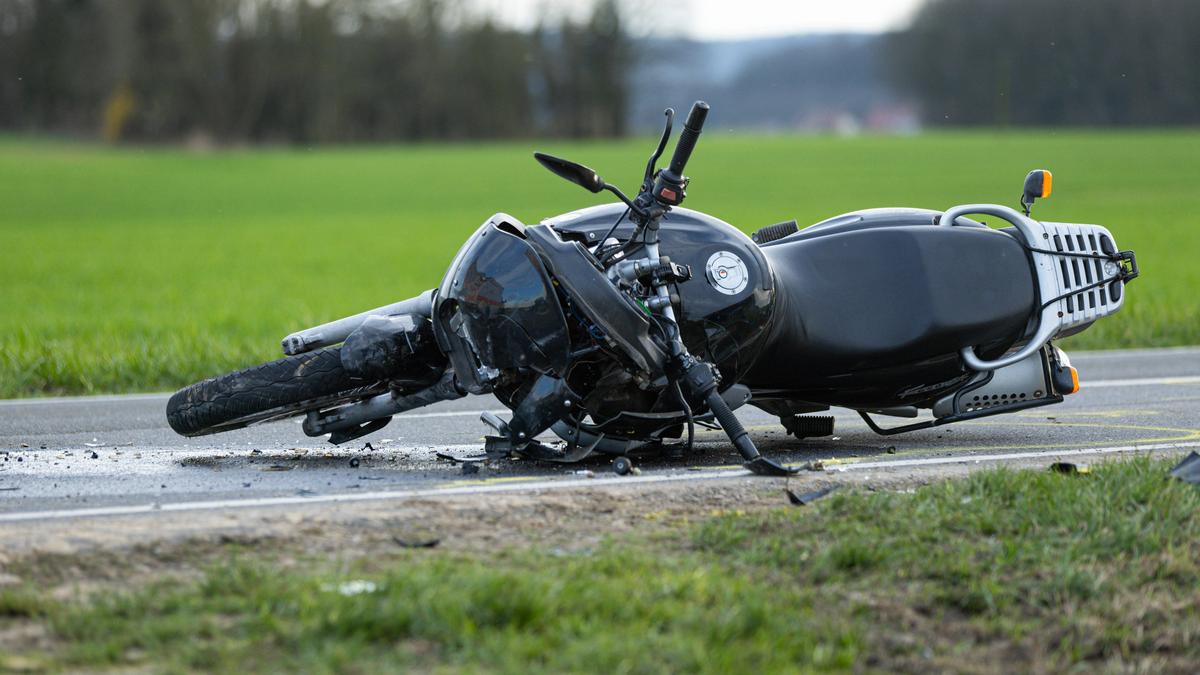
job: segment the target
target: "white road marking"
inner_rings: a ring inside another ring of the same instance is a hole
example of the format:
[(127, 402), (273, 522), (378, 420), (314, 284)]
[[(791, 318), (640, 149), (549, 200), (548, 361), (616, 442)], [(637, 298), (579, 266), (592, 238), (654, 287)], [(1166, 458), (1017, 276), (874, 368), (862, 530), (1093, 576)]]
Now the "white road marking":
[[(0, 400), (0, 407), (7, 407), (31, 405), (91, 403), (115, 403), (166, 400), (171, 395), (164, 393), (153, 393), (149, 394), (133, 394), (17, 399)], [(1185, 385), (1200, 384), (1200, 375), (1187, 375), (1164, 377), (1102, 380), (1089, 381), (1085, 379), (1081, 381), (1081, 389), (1096, 388)], [(508, 413), (507, 409), (472, 409), (426, 413), (402, 413), (397, 417), (406, 418), (431, 418), (465, 416), (477, 416), (486, 411), (497, 413)]]
[[(445, 496), (473, 495), (525, 491), (543, 491), (614, 485), (624, 486), (687, 481), (725, 479), (749, 476), (749, 472), (742, 469), (699, 471), (624, 477), (542, 480), (523, 482), (461, 486), (402, 491), (384, 491), (321, 495), (178, 502), (103, 507), (0, 513), (0, 522), (67, 519), (89, 517), (135, 515), (162, 512), (183, 512), (220, 509), (237, 509), (349, 502), (399, 500)], [(830, 467), (837, 472), (860, 471), (919, 466), (1000, 462), (1042, 458), (1172, 450), (1200, 447), (1200, 442), (1184, 442), (1137, 445), (1130, 445), (975, 455), (860, 462)]]
[(1200, 376), (1177, 376), (1175, 377), (1141, 378), (1110, 380), (1099, 380), (1090, 382), (1085, 379), (1080, 380), (1080, 389), (1115, 387), (1152, 386), (1187, 385), (1200, 383)]

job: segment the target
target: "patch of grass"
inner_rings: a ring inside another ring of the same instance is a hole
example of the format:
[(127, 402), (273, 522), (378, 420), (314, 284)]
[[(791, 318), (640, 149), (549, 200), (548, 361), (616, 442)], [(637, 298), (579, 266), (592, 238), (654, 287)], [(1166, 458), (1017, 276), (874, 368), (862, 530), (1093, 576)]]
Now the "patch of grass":
[[(168, 581), (124, 592), (36, 605), (54, 639), (51, 651), (29, 655), (64, 668), (138, 667), (153, 663), (158, 670), (281, 670), (378, 672), (403, 667), (499, 672), (783, 672), (861, 669), (1012, 671), (1084, 669), (1185, 670), (1200, 659), (1200, 599), (1195, 592), (1200, 555), (1200, 490), (1165, 478), (1168, 462), (1143, 460), (1100, 466), (1088, 477), (1000, 469), (906, 493), (843, 491), (808, 507), (723, 515), (654, 542), (617, 540), (590, 552), (566, 554), (530, 548), (479, 554), (409, 551), (362, 560), (325, 561), (281, 571), (271, 560), (243, 550), (195, 583)], [(343, 596), (338, 584), (365, 577), (376, 585), (373, 591)]]
[[(0, 396), (166, 389), (279, 356), (278, 339), (293, 330), (399, 299), (435, 285), (463, 239), (493, 212), (506, 211), (529, 223), (600, 200), (546, 173), (528, 156), (534, 147), (579, 159), (630, 190), (651, 143), (646, 139), (588, 144), (540, 141), (486, 145), (419, 145), (379, 148), (230, 150), (198, 155), (175, 149), (113, 148), (10, 139), (0, 141), (0, 344)], [(1200, 268), (1189, 259), (1200, 247), (1200, 230), (1190, 220), (1200, 208), (1200, 132), (1130, 132), (940, 133), (908, 138), (860, 137), (739, 136), (723, 133), (714, 121), (688, 169), (694, 179), (687, 206), (712, 213), (747, 231), (792, 217), (804, 224), (860, 208), (897, 205), (936, 208), (967, 202), (1013, 203), (1026, 170), (1043, 166), (1055, 170), (1055, 196), (1038, 205), (1037, 216), (1048, 220), (1099, 222), (1112, 228), (1121, 246), (1137, 250), (1145, 276), (1131, 287), (1123, 314), (1099, 324), (1069, 343), (1080, 348), (1200, 344)]]

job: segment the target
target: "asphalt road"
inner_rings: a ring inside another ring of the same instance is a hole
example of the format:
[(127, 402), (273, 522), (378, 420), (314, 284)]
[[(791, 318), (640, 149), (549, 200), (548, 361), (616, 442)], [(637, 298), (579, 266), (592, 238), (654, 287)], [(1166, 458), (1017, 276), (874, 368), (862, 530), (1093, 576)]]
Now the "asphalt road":
[[(145, 395), (0, 401), (0, 522), (91, 515), (330, 501), (380, 499), (414, 493), (544, 489), (610, 482), (609, 464), (602, 458), (567, 467), (506, 460), (466, 476), (461, 465), (437, 457), (438, 452), (460, 455), (480, 454), (485, 427), (477, 420), (482, 410), (504, 411), (493, 398), (467, 398), (399, 416), (383, 430), (340, 449), (304, 436), (297, 421), (287, 421), (193, 440), (177, 436), (165, 425), (165, 395)], [(1078, 353), (1072, 359), (1081, 374), (1082, 390), (1063, 404), (897, 436), (878, 437), (852, 411), (834, 410), (837, 421), (834, 437), (800, 440), (787, 436), (772, 417), (748, 406), (738, 413), (765, 454), (789, 463), (818, 461), (849, 469), (914, 467), (938, 463), (989, 462), (1138, 451), (1175, 452), (1200, 445), (1200, 348)], [(720, 432), (700, 432), (697, 451), (682, 460), (640, 459), (641, 476), (611, 480), (656, 482), (739, 475), (739, 458)]]

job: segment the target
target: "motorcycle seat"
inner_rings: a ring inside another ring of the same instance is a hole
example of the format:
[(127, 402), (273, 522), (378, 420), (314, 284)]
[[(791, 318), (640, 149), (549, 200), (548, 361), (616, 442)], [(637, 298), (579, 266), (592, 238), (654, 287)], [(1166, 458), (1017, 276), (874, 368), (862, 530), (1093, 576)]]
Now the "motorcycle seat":
[(889, 209), (894, 213), (867, 213), (868, 218), (843, 217), (843, 221), (804, 230), (761, 247), (776, 279), (778, 297), (771, 337), (750, 378), (759, 386), (787, 386), (797, 372), (831, 375), (943, 357), (969, 345), (984, 345), (1003, 340), (1010, 344), (1021, 337), (1037, 305), (1034, 275), (1025, 250), (1013, 236), (986, 227), (934, 226), (923, 211)]

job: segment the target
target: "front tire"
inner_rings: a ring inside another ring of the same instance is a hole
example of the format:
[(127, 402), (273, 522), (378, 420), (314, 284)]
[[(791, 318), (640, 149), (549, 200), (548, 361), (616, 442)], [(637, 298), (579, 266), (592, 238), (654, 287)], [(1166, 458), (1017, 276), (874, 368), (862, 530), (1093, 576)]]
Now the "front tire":
[(342, 367), (339, 347), (329, 347), (275, 361), (202, 381), (179, 390), (167, 401), (167, 419), (172, 429), (184, 436), (197, 436), (216, 433), (303, 414), (308, 411), (336, 406), (386, 391), (386, 383), (364, 381), (351, 378)]

